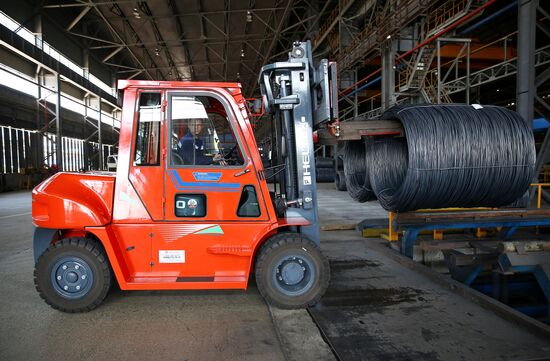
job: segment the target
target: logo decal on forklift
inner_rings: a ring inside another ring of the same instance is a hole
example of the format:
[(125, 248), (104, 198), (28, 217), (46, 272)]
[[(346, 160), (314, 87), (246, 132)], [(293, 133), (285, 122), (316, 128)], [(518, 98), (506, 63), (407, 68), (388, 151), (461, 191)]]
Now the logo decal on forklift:
[[(308, 186), (312, 184), (311, 164), (309, 143), (306, 141), (300, 143), (302, 148), (300, 149), (301, 155), (303, 179), (303, 185)], [(301, 123), (299, 123), (299, 129), (302, 133), (302, 139), (307, 139), (307, 134), (311, 131), (309, 127), (308, 123), (306, 123), (305, 117), (301, 117)]]
[(215, 225), (210, 227), (209, 227), (196, 232), (195, 234), (214, 234), (223, 235), (224, 233), (222, 229), (219, 225)]
[(196, 208), (198, 204), (196, 200), (195, 199), (191, 199), (187, 202), (188, 208), (192, 209)]
[(220, 172), (193, 172), (192, 174), (196, 181), (209, 181), (218, 182), (223, 174)]
[(160, 224), (156, 226), (157, 231), (165, 242), (174, 242), (180, 240), (185, 237), (196, 232), (216, 226), (212, 224), (171, 224)]

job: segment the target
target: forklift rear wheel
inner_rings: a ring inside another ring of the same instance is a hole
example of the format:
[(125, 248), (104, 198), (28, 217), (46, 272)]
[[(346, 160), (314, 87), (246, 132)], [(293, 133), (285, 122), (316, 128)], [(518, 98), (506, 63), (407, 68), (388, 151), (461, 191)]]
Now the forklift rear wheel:
[(328, 261), (323, 255), (317, 245), (297, 233), (280, 233), (270, 238), (262, 247), (259, 252), (256, 263), (256, 281), (259, 291), (269, 304), (285, 309), (293, 309), (311, 306), (318, 302), (328, 287), (330, 276), (330, 271)]
[(73, 313), (90, 311), (98, 306), (105, 298), (113, 279), (106, 254), (100, 244), (92, 239), (82, 238), (68, 238), (51, 245), (39, 258), (35, 266), (34, 279), (36, 288), (40, 295), (50, 306), (61, 311)]

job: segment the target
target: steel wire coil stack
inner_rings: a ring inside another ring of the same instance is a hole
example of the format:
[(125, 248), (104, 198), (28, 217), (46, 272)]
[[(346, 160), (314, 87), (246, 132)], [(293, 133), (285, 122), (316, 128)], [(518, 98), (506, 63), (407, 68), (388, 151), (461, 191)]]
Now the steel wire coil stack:
[[(390, 211), (401, 212), (425, 208), (464, 207), (497, 207), (511, 204), (525, 193), (534, 177), (535, 161), (535, 149), (533, 135), (529, 125), (515, 112), (496, 106), (475, 106), (451, 104), (447, 105), (416, 105), (392, 108), (383, 114), (380, 118), (399, 120), (404, 128), (405, 139), (367, 140), (368, 155), (365, 161), (370, 185), (383, 208)], [(356, 151), (355, 156), (361, 153)]]
[(348, 193), (355, 201), (364, 202), (377, 199), (370, 184), (368, 172), (369, 168), (367, 164), (365, 145), (362, 140), (355, 140), (345, 142), (344, 151), (343, 163), (346, 186)]

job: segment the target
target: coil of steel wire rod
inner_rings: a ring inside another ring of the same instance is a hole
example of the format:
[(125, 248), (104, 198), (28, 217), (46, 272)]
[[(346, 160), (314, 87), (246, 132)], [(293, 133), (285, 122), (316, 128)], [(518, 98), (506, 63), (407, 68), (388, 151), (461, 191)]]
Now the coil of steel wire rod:
[(365, 144), (363, 140), (346, 141), (344, 148), (343, 164), (346, 186), (349, 195), (355, 200), (359, 202), (364, 202), (376, 199), (376, 197), (371, 187), (369, 179)]
[(404, 138), (378, 138), (374, 137), (366, 142), (366, 148), (367, 164), (369, 164), (368, 174), (373, 191), (381, 203), (387, 202), (386, 197), (395, 193), (402, 183), (407, 172), (407, 144)]
[(461, 207), (475, 207), (479, 206), (498, 207), (512, 203), (524, 194), (534, 176), (535, 154), (533, 135), (529, 125), (515, 112), (496, 106), (475, 106), (451, 104), (447, 105), (417, 105), (395, 107), (382, 114), (381, 119), (394, 119), (402, 122), (406, 140), (406, 147), (398, 140), (371, 141), (367, 160), (370, 182), (382, 207), (388, 210), (401, 212), (424, 208)]
[(530, 194), (527, 190), (524, 194), (517, 199), (511, 203), (503, 207), (506, 208), (525, 208), (529, 207), (530, 201)]

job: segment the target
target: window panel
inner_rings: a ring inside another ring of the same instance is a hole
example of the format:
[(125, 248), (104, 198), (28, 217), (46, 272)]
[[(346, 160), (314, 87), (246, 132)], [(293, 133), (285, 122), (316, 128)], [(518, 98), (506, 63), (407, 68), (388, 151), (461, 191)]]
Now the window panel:
[(171, 96), (171, 120), (170, 145), (171, 149), (170, 160), (172, 166), (184, 165), (191, 166), (240, 166), (244, 163), (242, 155), (225, 107), (218, 99), (210, 96)]
[(136, 135), (134, 158), (134, 165), (160, 165), (160, 126), (162, 117), (161, 108), (161, 93), (141, 93), (139, 103), (139, 116)]

